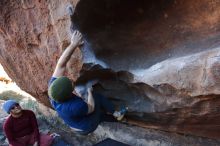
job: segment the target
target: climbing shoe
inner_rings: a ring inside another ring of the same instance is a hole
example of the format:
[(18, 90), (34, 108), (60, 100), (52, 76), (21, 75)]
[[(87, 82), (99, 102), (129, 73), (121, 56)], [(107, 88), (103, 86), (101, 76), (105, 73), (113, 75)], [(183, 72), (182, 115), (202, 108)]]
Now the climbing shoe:
[(118, 111), (115, 111), (113, 114), (114, 117), (119, 121), (121, 121), (123, 118), (125, 114), (128, 110), (128, 107), (124, 107), (122, 108)]

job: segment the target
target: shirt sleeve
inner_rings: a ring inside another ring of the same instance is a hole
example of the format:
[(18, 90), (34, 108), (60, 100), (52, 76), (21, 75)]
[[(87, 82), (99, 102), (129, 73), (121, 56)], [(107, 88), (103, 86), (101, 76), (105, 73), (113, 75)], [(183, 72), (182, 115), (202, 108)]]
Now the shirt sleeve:
[(88, 111), (88, 107), (87, 103), (82, 100), (78, 100), (80, 99), (77, 100), (73, 102), (68, 102), (64, 105), (63, 106), (61, 112), (62, 110), (62, 112), (74, 117), (79, 117), (87, 115)]
[(48, 83), (48, 88), (49, 88), (53, 81), (57, 79), (56, 77), (51, 77), (51, 78)]
[(34, 137), (34, 141), (38, 141), (38, 144), (40, 139), (38, 138), (40, 138), (39, 135), (40, 137), (38, 126), (37, 120), (35, 114), (31, 111), (29, 111), (30, 121), (33, 129)]
[[(48, 83), (48, 88), (49, 88), (53, 81), (54, 81), (58, 78), (54, 77), (51, 77), (51, 78)], [(53, 101), (51, 97), (48, 95), (49, 99), (51, 104), (53, 105)]]
[(10, 120), (8, 119), (7, 119), (4, 124), (3, 127), (4, 131), (9, 143), (10, 144), (14, 146), (23, 146), (23, 144), (19, 143), (15, 138), (13, 132), (10, 130), (12, 129)]

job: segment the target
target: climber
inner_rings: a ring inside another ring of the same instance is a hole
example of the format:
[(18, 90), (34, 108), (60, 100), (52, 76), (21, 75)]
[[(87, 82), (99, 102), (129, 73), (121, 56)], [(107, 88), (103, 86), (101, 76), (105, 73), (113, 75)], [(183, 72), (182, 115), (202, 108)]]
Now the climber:
[(54, 138), (49, 135), (39, 133), (39, 131), (37, 121), (34, 113), (30, 110), (26, 110), (22, 109), (18, 102), (14, 100), (8, 100), (3, 103), (3, 110), (9, 114), (11, 115), (6, 119), (4, 123), (3, 128), (9, 143), (9, 146), (26, 146), (30, 145), (37, 146), (50, 146), (52, 143), (53, 139)]
[(120, 111), (115, 111), (112, 103), (105, 97), (99, 94), (93, 92), (92, 86), (87, 89), (87, 101), (84, 101), (82, 97), (77, 95), (73, 93), (74, 86), (72, 82), (69, 78), (64, 76), (66, 68), (67, 63), (71, 57), (71, 56), (76, 48), (80, 48), (83, 44), (82, 37), (81, 33), (78, 31), (74, 31), (71, 39), (71, 43), (65, 50), (62, 54), (58, 61), (54, 71), (52, 77), (49, 82), (48, 91), (49, 98), (51, 103), (53, 107), (57, 112), (58, 114), (71, 129), (77, 133), (81, 134), (86, 135), (92, 132), (96, 129), (100, 122), (105, 121), (111, 122), (115, 122), (122, 119), (124, 115), (124, 113)]

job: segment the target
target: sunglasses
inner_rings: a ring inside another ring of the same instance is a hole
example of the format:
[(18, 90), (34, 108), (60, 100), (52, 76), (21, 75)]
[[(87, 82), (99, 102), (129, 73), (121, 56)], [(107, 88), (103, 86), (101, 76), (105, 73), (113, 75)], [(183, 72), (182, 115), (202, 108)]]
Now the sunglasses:
[(13, 104), (13, 108), (12, 106), (10, 110), (14, 110), (15, 108), (20, 106), (17, 102), (14, 106)]

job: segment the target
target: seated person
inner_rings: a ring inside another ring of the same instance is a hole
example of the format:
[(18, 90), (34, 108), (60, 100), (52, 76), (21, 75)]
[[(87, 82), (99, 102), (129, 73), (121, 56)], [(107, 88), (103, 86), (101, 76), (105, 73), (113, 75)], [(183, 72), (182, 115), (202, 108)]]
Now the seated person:
[(11, 114), (9, 116), (4, 123), (3, 128), (9, 143), (9, 146), (50, 146), (53, 140), (51, 136), (43, 134), (40, 134), (39, 131), (38, 127), (37, 120), (33, 111), (29, 110), (26, 110), (22, 109), (18, 102), (14, 100), (8, 100), (4, 102), (3, 106), (3, 110), (9, 114)]

